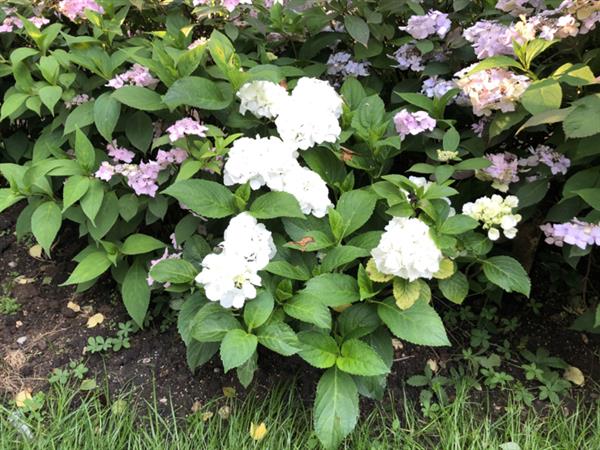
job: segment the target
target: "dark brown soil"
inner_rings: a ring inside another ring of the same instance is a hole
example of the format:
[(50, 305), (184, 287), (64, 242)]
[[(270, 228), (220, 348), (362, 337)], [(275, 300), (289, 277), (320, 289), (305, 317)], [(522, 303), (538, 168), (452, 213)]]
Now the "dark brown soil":
[[(33, 258), (29, 253), (31, 243), (16, 243), (13, 231), (19, 208), (13, 208), (0, 216), (0, 253), (3, 263), (0, 268), (0, 286), (21, 305), (21, 309), (14, 315), (0, 314), (0, 396), (11, 396), (26, 388), (35, 391), (46, 388), (48, 376), (54, 368), (65, 367), (70, 361), (82, 359), (90, 370), (87, 376), (95, 376), (100, 383), (105, 375), (111, 392), (134, 388), (141, 399), (151, 400), (155, 392), (158, 399), (172, 399), (172, 403), (187, 413), (196, 401), (202, 402), (223, 395), (223, 387), (234, 387), (242, 396), (245, 391), (235, 380), (235, 373), (223, 374), (221, 364), (215, 358), (194, 374), (186, 367), (185, 348), (173, 324), (161, 333), (159, 322), (131, 336), (131, 348), (102, 354), (83, 354), (89, 336), (115, 336), (118, 322), (127, 322), (128, 317), (111, 282), (107, 279), (87, 292), (76, 294), (73, 288), (60, 286), (74, 266), (71, 259), (86, 243), (74, 241), (75, 230), (66, 230), (55, 247), (51, 260)], [(600, 381), (600, 338), (594, 335), (584, 336), (565, 327), (573, 317), (558, 306), (545, 306), (542, 315), (534, 315), (524, 309), (524, 299), (509, 298), (508, 313), (520, 315), (521, 325), (515, 334), (515, 342), (523, 336), (527, 337), (526, 346), (534, 351), (539, 345), (548, 348), (552, 354), (581, 369), (592, 386), (592, 380)], [(298, 358), (281, 358), (264, 351), (259, 358), (260, 367), (253, 384), (266, 392), (272, 386), (279, 383), (290, 384), (294, 379), (300, 396), (308, 402), (312, 401), (319, 372), (311, 369)], [(428, 358), (440, 362), (442, 367), (461, 351), (460, 346), (449, 349), (429, 349), (404, 343), (396, 352), (396, 362), (388, 384), (400, 400), (406, 391), (410, 397), (417, 397), (420, 390), (405, 387), (403, 380), (422, 372)], [(105, 316), (104, 322), (93, 328), (86, 328), (88, 317), (99, 312)], [(452, 333), (453, 340), (464, 341), (467, 335), (460, 330)], [(66, 306), (71, 301), (81, 306), (82, 312), (75, 312)]]

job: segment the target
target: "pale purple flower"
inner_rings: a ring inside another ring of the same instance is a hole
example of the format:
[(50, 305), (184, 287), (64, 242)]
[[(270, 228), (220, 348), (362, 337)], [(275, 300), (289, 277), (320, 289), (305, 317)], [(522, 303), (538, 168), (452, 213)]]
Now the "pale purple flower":
[(58, 3), (58, 8), (60, 12), (71, 20), (74, 21), (78, 19), (85, 19), (85, 10), (90, 9), (88, 10), (94, 11), (100, 14), (104, 14), (104, 9), (96, 1), (92, 0), (63, 0)]
[(465, 39), (471, 43), (476, 55), (479, 60), (498, 55), (514, 55), (512, 43), (513, 33), (509, 27), (495, 21), (481, 20), (470, 27), (464, 30), (463, 35)]
[(15, 28), (20, 29), (23, 27), (23, 22), (17, 17), (9, 16), (4, 19), (4, 20), (0, 26), (0, 33), (8, 32), (12, 32)]
[(143, 87), (154, 87), (160, 81), (151, 75), (149, 69), (137, 63), (129, 70), (116, 76), (107, 82), (106, 86), (118, 89), (126, 85), (131, 85)]
[(451, 80), (445, 80), (435, 75), (423, 80), (421, 92), (428, 97), (433, 98), (440, 98), (444, 96), (447, 92), (453, 89), (457, 88), (455, 81)]
[(43, 17), (33, 16), (28, 18), (28, 19), (35, 27), (40, 28), (44, 25), (48, 24), (49, 23), (49, 19)]
[(182, 138), (187, 135), (195, 135), (201, 137), (206, 137), (205, 131), (208, 131), (208, 128), (197, 121), (189, 117), (185, 118), (177, 121), (166, 130), (169, 134), (169, 138), (172, 143)]
[(107, 148), (108, 154), (114, 161), (119, 162), (131, 163), (135, 155), (133, 152), (123, 147), (118, 147), (116, 140), (113, 140), (112, 143), (107, 144)]
[(507, 192), (510, 184), (519, 181), (519, 168), (517, 156), (509, 152), (503, 152), (505, 153), (488, 154), (484, 156), (491, 162), (490, 166), (478, 172), (478, 177), (484, 180), (492, 180), (492, 187), (502, 192)]
[(169, 151), (159, 150), (157, 154), (156, 161), (161, 167), (166, 167), (171, 164), (181, 164), (187, 159), (188, 155), (187, 151), (179, 148), (175, 148)]
[(570, 159), (558, 152), (554, 151), (551, 147), (544, 145), (539, 145), (535, 148), (530, 148), (531, 155), (529, 157), (519, 160), (519, 165), (527, 167), (536, 167), (541, 163), (549, 167), (552, 174), (554, 175), (561, 174), (565, 175), (570, 167), (571, 163)]
[(600, 245), (600, 224), (595, 224), (582, 221), (574, 217), (570, 222), (559, 224), (545, 224), (540, 227), (545, 235), (545, 242), (551, 245), (555, 245), (562, 248), (564, 244), (574, 245), (584, 250), (589, 246)]
[(425, 69), (423, 56), (416, 46), (412, 42), (401, 46), (395, 51), (393, 55), (390, 55), (397, 63), (396, 67), (402, 70), (409, 70), (416, 72), (420, 72)]
[(108, 162), (104, 161), (100, 166), (98, 170), (95, 173), (95, 177), (105, 181), (110, 181), (115, 174), (115, 167), (113, 166)]
[(426, 131), (432, 131), (436, 126), (436, 120), (429, 116), (427, 112), (423, 111), (419, 111), (412, 113), (405, 109), (403, 109), (394, 116), (394, 122), (396, 129), (402, 140), (408, 135), (417, 135)]
[(449, 31), (452, 24), (447, 14), (434, 10), (430, 10), (426, 15), (414, 15), (410, 17), (405, 27), (399, 27), (400, 30), (407, 31), (414, 39), (424, 39), (432, 35), (436, 34), (443, 39)]
[(357, 77), (369, 75), (369, 70), (370, 62), (357, 62), (353, 60), (351, 54), (347, 52), (338, 52), (331, 55), (330, 56), (327, 62), (328, 67), (327, 71), (329, 75), (340, 75), (345, 78), (349, 76), (353, 76)]
[(86, 94), (80, 94), (75, 96), (69, 100), (64, 102), (65, 106), (67, 109), (71, 109), (76, 106), (78, 106), (91, 100), (91, 98)]
[(484, 116), (478, 121), (472, 124), (471, 127), (472, 131), (480, 138), (484, 135), (485, 129), (489, 121), (489, 119), (488, 118)]

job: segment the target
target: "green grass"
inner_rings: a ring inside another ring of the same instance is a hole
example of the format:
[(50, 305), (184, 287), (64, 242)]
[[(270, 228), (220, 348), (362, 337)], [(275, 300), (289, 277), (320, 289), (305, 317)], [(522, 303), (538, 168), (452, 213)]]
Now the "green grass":
[[(189, 450), (208, 449), (320, 449), (311, 429), (309, 412), (290, 390), (278, 389), (267, 396), (250, 394), (244, 399), (219, 399), (203, 406), (199, 412), (187, 418), (176, 419), (174, 409), (166, 417), (159, 415), (156, 401), (135, 407), (133, 394), (106, 402), (100, 393), (91, 394), (82, 400), (69, 389), (52, 389), (47, 396), (39, 418), (25, 417), (34, 439), (25, 439), (8, 419), (17, 410), (10, 406), (0, 406), (0, 450), (24, 449), (65, 450), (100, 449)], [(501, 444), (514, 441), (523, 450), (579, 450), (600, 448), (600, 411), (596, 408), (579, 406), (566, 416), (560, 406), (551, 406), (541, 415), (512, 399), (505, 410), (491, 412), (492, 408), (484, 402), (471, 400), (461, 391), (456, 400), (431, 419), (425, 419), (413, 408), (407, 408), (398, 416), (378, 407), (360, 421), (356, 430), (344, 444), (343, 448), (355, 450), (367, 449), (386, 450), (438, 449), (459, 450), (500, 449)], [(267, 423), (268, 431), (266, 438), (258, 443), (249, 438), (249, 430), (251, 421)], [(227, 420), (221, 419), (216, 411), (223, 405), (230, 406), (231, 414)], [(213, 412), (214, 416), (206, 421), (201, 420), (203, 412)]]

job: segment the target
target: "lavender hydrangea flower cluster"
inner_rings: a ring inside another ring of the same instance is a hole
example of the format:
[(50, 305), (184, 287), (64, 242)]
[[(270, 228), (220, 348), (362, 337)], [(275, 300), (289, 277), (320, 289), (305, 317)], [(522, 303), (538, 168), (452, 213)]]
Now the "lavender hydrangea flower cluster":
[(397, 62), (395, 67), (401, 70), (410, 70), (414, 72), (420, 72), (425, 69), (424, 62), (425, 64), (425, 59), (414, 43), (409, 43), (401, 46), (389, 57), (393, 59)]
[(58, 8), (61, 13), (67, 17), (72, 21), (75, 21), (79, 19), (86, 19), (85, 12), (86, 10), (90, 10), (96, 12), (100, 14), (104, 14), (104, 10), (103, 7), (93, 0), (63, 0), (58, 3)]
[(139, 64), (135, 63), (131, 69), (112, 78), (106, 85), (115, 89), (118, 89), (124, 86), (129, 85), (144, 87), (154, 87), (160, 81), (153, 77), (150, 72), (149, 69)]
[(477, 172), (477, 177), (482, 180), (487, 181), (492, 181), (492, 187), (502, 192), (507, 192), (511, 183), (519, 182), (519, 162), (518, 158), (515, 154), (508, 152), (503, 153), (489, 154), (484, 156), (492, 163), (489, 167), (483, 169)]
[(174, 142), (188, 135), (194, 135), (200, 137), (206, 137), (205, 131), (208, 131), (208, 128), (192, 118), (188, 117), (187, 118), (181, 119), (177, 121), (166, 130), (169, 135), (170, 142)]
[[(0, 25), (0, 33), (5, 33), (12, 32), (16, 29), (23, 29), (23, 21), (16, 15), (17, 11), (16, 8), (3, 8), (3, 11), (6, 16), (2, 23)], [(27, 19), (35, 26), (38, 28), (40, 28), (50, 22), (47, 18), (36, 16), (32, 16)]]
[(430, 10), (426, 15), (414, 15), (409, 18), (405, 27), (399, 27), (399, 29), (407, 32), (414, 38), (419, 40), (428, 38), (429, 36), (436, 35), (440, 38), (443, 39), (449, 31), (452, 25), (451, 21), (449, 20), (448, 16), (449, 15), (436, 10)]
[(561, 153), (554, 150), (550, 147), (545, 145), (539, 145), (535, 148), (530, 148), (530, 157), (519, 159), (519, 165), (523, 167), (537, 167), (540, 163), (546, 165), (550, 170), (553, 175), (561, 174), (565, 176), (571, 164), (571, 160)]
[(419, 111), (412, 113), (405, 109), (403, 109), (394, 116), (394, 122), (396, 129), (403, 141), (407, 135), (417, 135), (426, 131), (432, 131), (436, 126), (437, 122), (425, 111)]
[(328, 67), (327, 72), (329, 75), (340, 76), (343, 78), (347, 78), (349, 76), (360, 77), (369, 75), (369, 69), (370, 63), (366, 62), (357, 62), (352, 59), (352, 55), (347, 52), (338, 52), (331, 55), (330, 56), (327, 62)]
[(104, 161), (96, 172), (95, 177), (105, 181), (109, 181), (116, 175), (122, 175), (127, 179), (127, 183), (134, 191), (136, 195), (147, 195), (151, 197), (155, 196), (158, 189), (157, 181), (160, 172), (173, 164), (180, 164), (187, 159), (188, 155), (186, 151), (182, 149), (176, 148), (169, 151), (159, 150), (156, 159), (138, 164), (131, 164), (133, 157), (133, 153), (128, 150), (117, 146), (114, 142), (107, 147), (109, 154), (113, 159), (116, 164)]
[(569, 245), (574, 245), (583, 250), (589, 246), (600, 245), (600, 224), (596, 224), (582, 221), (574, 217), (570, 222), (559, 224), (545, 224), (540, 227), (545, 235), (545, 242), (559, 247), (563, 247), (565, 243)]

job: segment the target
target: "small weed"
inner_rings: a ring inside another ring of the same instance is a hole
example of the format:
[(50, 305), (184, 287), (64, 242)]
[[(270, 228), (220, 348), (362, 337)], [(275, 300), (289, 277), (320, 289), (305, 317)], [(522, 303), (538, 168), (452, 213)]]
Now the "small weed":
[(0, 298), (0, 314), (5, 315), (11, 315), (15, 314), (22, 308), (21, 304), (17, 302), (17, 300), (7, 295), (2, 295)]

